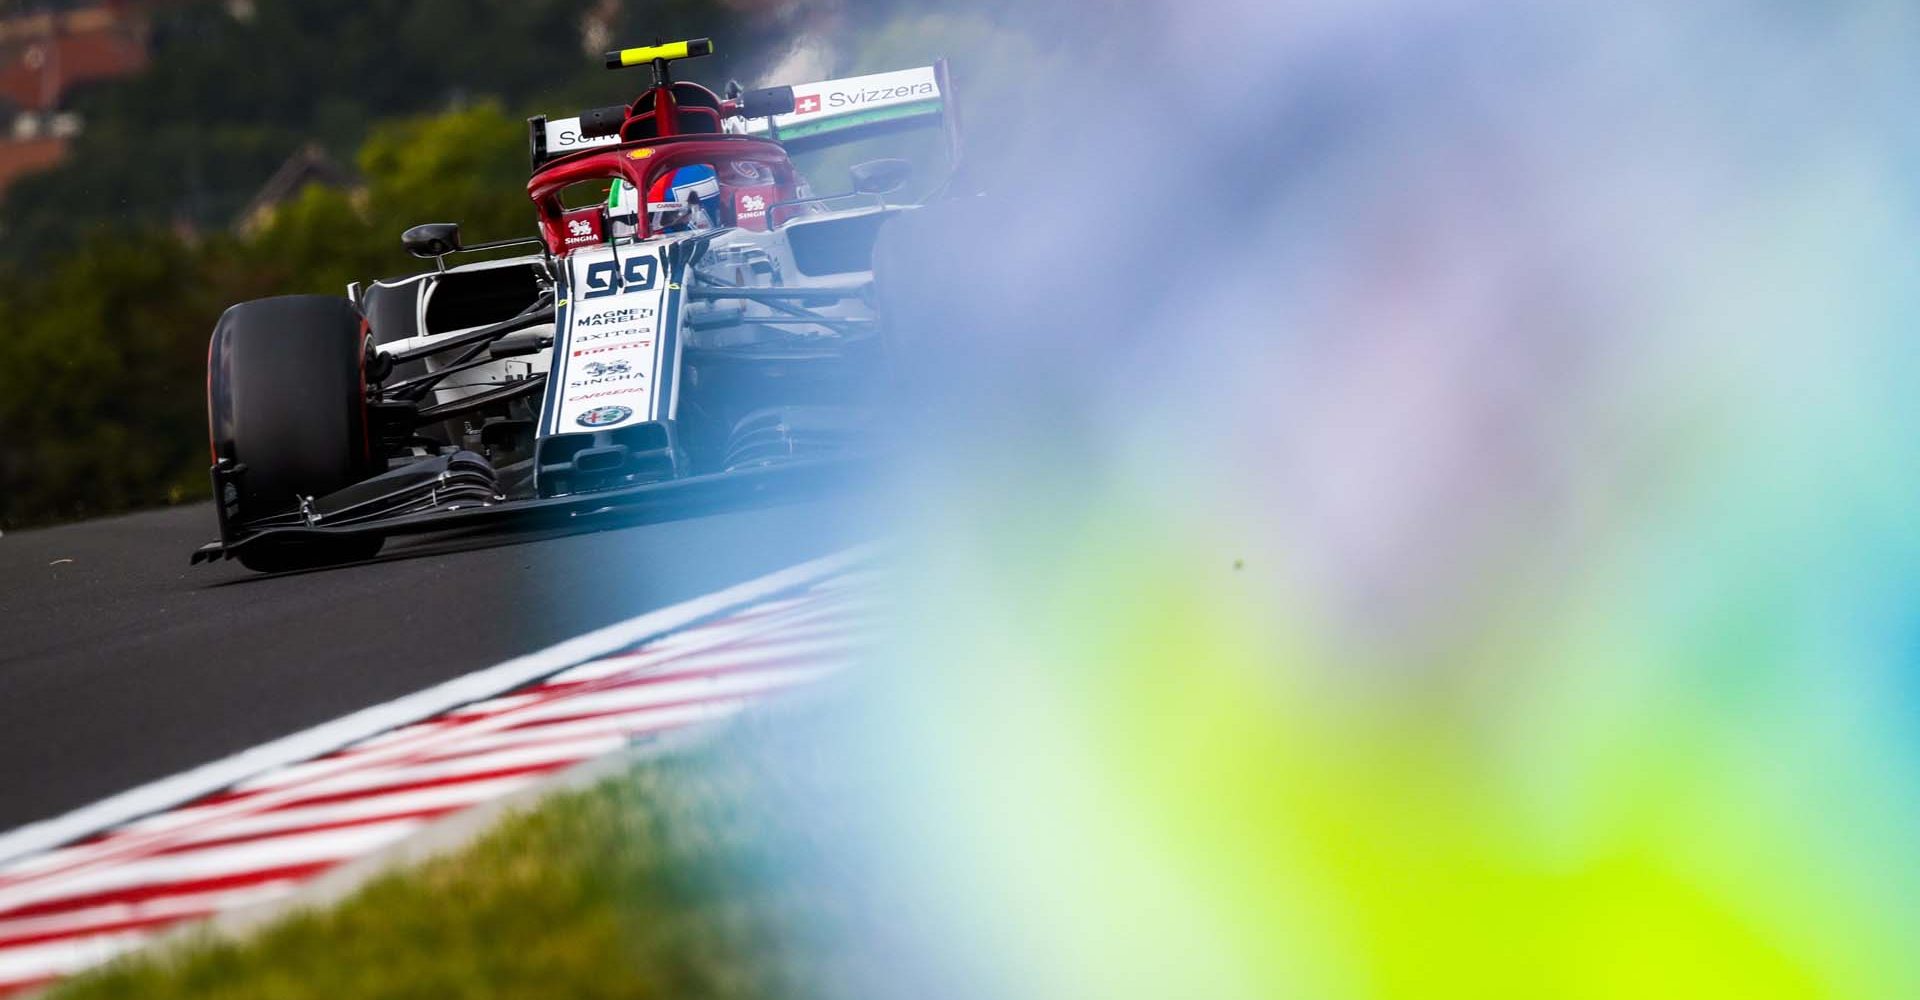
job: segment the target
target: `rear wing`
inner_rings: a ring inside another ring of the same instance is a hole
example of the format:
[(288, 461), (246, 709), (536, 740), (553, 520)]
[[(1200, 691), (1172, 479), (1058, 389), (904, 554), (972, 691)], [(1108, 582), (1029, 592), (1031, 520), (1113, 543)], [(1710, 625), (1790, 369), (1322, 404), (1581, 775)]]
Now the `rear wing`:
[(617, 134), (590, 135), (583, 125), (583, 115), (553, 120), (541, 116), (529, 120), (532, 135), (534, 164), (536, 168), (553, 158), (583, 149), (605, 146), (618, 145), (621, 141)]
[(947, 132), (955, 162), (959, 159), (957, 117), (947, 63), (943, 58), (931, 66), (811, 83), (793, 85), (794, 111), (769, 118), (741, 118), (728, 121), (728, 131), (774, 139), (796, 152), (839, 144), (887, 132), (924, 127), (941, 127)]
[[(897, 131), (934, 127), (943, 131), (950, 165), (957, 170), (961, 162), (961, 135), (958, 109), (946, 59), (940, 59), (930, 66), (747, 92), (731, 84), (718, 110), (723, 132), (777, 140), (791, 152), (803, 152)], [(532, 164), (536, 170), (557, 157), (580, 150), (617, 145), (628, 105), (589, 109), (573, 117), (550, 119), (543, 115), (529, 119)]]

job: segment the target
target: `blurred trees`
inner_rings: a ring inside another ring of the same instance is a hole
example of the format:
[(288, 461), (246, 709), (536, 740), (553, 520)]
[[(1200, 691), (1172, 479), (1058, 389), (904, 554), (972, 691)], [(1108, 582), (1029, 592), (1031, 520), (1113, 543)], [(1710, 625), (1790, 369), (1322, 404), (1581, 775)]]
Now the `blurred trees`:
[(248, 241), (261, 267), (272, 270), (281, 293), (339, 293), (349, 282), (418, 271), (421, 264), (400, 250), (401, 231), (421, 222), (459, 222), (467, 242), (535, 235), (534, 216), (527, 198), (526, 126), (522, 120), (506, 114), (497, 103), (487, 102), (458, 111), (388, 122), (374, 128), (356, 159), (365, 187), (352, 192), (313, 186), (274, 212), (271, 222)]
[(372, 124), (389, 117), (448, 108), (484, 94), (516, 106), (599, 72), (581, 48), (580, 0), (256, 0), (245, 17), (236, 17), (224, 3), (166, 5), (154, 13), (154, 63), (138, 78), (82, 88), (71, 99), (87, 126), (62, 168), (22, 181), (7, 194), (0, 254), (17, 261), (76, 246), (101, 228), (167, 224), (205, 231), (224, 227), (279, 164), (306, 142), (318, 141), (342, 161), (350, 160)]
[(78, 516), (174, 499), (206, 490), (188, 474), (206, 464), (203, 435), (191, 431), (203, 422), (207, 316), (216, 315), (223, 284), (237, 291), (245, 282), (240, 273), (220, 265), (233, 259), (228, 248), (208, 246), (196, 252), (165, 236), (97, 237), (32, 281), (13, 273), (0, 282), (0, 306), (7, 326), (0, 346), (0, 524)]
[[(242, 5), (202, 1), (161, 5), (153, 12), (153, 64), (138, 77), (77, 88), (69, 102), (87, 124), (68, 161), (57, 170), (23, 180), (8, 192), (0, 219), (0, 256), (18, 262), (76, 247), (102, 228), (160, 225), (203, 231), (224, 228), (279, 164), (303, 144), (316, 141), (345, 163), (380, 122), (391, 117), (436, 112), (487, 98), (522, 112), (575, 110), (631, 97), (639, 74), (610, 75), (587, 45), (590, 33), (610, 45), (689, 35), (710, 35), (721, 41), (716, 56), (686, 67), (687, 78), (716, 83), (753, 73), (766, 54), (778, 50), (803, 4), (778, 13), (744, 12), (718, 0), (650, 0), (646, 4), (573, 0), (258, 0)], [(604, 32), (586, 30), (604, 18)]]
[(477, 239), (532, 233), (532, 214), (525, 198), (524, 124), (491, 102), (458, 111), (390, 122), (374, 128), (357, 158), (366, 186), (355, 193), (312, 186), (276, 212), (268, 224), (247, 238), (223, 234), (190, 242), (158, 227), (102, 231), (40, 268), (9, 266), (0, 278), (0, 527), (93, 515), (201, 496), (206, 490), (204, 403), (206, 341), (214, 320), (228, 304), (253, 297), (304, 292), (340, 294), (349, 282), (419, 269), (399, 248), (399, 232), (416, 221), (459, 221)]

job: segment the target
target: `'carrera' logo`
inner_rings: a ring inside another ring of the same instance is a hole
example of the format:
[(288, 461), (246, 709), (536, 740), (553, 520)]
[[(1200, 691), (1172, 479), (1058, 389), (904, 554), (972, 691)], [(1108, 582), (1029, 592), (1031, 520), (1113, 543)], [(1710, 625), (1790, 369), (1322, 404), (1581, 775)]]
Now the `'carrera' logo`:
[(625, 406), (612, 405), (599, 407), (587, 411), (576, 418), (578, 424), (585, 427), (602, 427), (616, 425), (630, 418), (633, 414), (633, 410)]
[(635, 390), (627, 389), (603, 390), (567, 397), (567, 405), (583, 401), (614, 396), (631, 396)]

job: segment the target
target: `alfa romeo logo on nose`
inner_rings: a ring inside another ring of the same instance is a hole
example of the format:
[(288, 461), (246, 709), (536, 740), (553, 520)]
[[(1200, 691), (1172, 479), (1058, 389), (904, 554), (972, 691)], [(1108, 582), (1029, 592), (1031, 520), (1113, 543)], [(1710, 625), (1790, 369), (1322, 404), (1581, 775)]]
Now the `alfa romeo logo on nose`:
[(586, 427), (600, 427), (616, 425), (630, 418), (634, 414), (630, 408), (618, 405), (597, 407), (577, 416), (577, 423)]

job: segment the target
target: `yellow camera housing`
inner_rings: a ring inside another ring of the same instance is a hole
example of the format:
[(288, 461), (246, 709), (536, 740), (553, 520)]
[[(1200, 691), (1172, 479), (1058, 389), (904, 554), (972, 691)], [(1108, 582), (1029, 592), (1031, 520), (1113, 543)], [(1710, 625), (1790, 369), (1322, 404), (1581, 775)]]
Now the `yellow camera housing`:
[(712, 55), (713, 47), (711, 40), (707, 38), (689, 40), (642, 47), (628, 48), (606, 53), (606, 66), (610, 69), (615, 69), (649, 65), (659, 61), (668, 61)]

